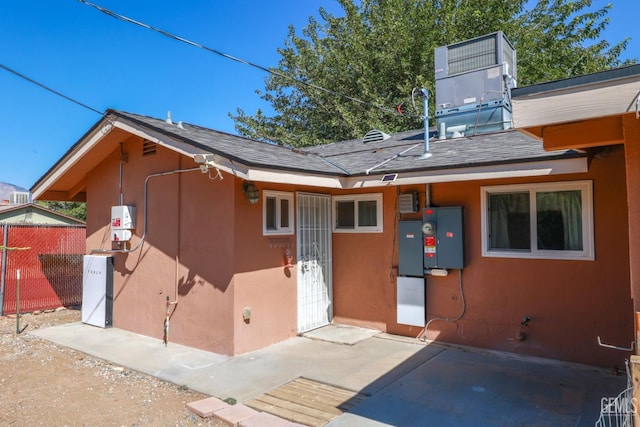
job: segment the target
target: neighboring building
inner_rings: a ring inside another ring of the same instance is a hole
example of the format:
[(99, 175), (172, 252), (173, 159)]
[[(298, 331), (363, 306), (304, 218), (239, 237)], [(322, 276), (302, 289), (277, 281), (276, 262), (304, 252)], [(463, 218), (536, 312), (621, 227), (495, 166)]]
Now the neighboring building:
[(79, 224), (84, 225), (84, 222), (75, 218), (56, 212), (33, 203), (27, 203), (25, 204), (16, 204), (0, 205), (0, 223), (23, 224), (56, 224), (60, 225), (65, 224), (70, 225)]

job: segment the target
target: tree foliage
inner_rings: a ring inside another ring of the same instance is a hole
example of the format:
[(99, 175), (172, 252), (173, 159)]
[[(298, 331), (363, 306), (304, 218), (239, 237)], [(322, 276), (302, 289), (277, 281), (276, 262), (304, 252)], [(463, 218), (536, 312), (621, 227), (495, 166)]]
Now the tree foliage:
[[(337, 17), (320, 8), (320, 21), (312, 18), (299, 35), (291, 25), (284, 47), (279, 49), (280, 61), (265, 80), (265, 90), (256, 93), (273, 108), (274, 114), (269, 115), (260, 110), (250, 116), (240, 109), (232, 117), (240, 134), (251, 138), (299, 147), (361, 137), (369, 130), (376, 128), (389, 132), (421, 128), (420, 111), (412, 109), (411, 89), (423, 87), (434, 93), (434, 48), (501, 30), (517, 48), (519, 86), (583, 74), (621, 65), (620, 56), (627, 44), (627, 39), (611, 45), (599, 37), (609, 22), (607, 15), (612, 6), (607, 5), (599, 9), (591, 9), (592, 0), (540, 0), (532, 9), (525, 9), (526, 0), (337, 0), (344, 13)], [(403, 103), (403, 115), (397, 113), (396, 106)]]
[(46, 208), (65, 215), (84, 221), (86, 221), (86, 203), (82, 202), (70, 202), (48, 201), (38, 201), (37, 203)]

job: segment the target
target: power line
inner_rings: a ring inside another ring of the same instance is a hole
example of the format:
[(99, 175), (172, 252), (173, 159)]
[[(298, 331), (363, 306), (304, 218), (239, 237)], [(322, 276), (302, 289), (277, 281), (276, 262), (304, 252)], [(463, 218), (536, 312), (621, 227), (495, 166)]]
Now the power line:
[(150, 25), (127, 17), (85, 0), (77, 0), (80, 2), (92, 7), (101, 12), (109, 16), (153, 31), (161, 34), (167, 37), (187, 44), (210, 52), (231, 60), (253, 67), (270, 74), (290, 80), (302, 85), (339, 97), (389, 113), (396, 115), (402, 115), (395, 110), (370, 103), (357, 98), (342, 94), (308, 82), (298, 79), (294, 77), (274, 70), (234, 56), (227, 54), (215, 49), (187, 39)]
[(56, 95), (74, 103), (91, 111), (103, 116), (104, 113), (96, 109), (59, 92), (29, 77), (17, 71), (2, 64), (0, 64), (0, 68), (1, 68), (27, 81), (48, 91)]

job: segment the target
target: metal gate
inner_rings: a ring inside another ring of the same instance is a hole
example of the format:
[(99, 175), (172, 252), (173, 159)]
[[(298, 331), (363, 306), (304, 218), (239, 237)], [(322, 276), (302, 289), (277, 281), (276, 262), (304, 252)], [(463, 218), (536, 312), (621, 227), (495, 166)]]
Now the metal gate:
[(331, 207), (331, 199), (329, 195), (302, 193), (297, 193), (297, 296), (298, 332), (302, 333), (329, 324), (333, 315), (332, 298)]

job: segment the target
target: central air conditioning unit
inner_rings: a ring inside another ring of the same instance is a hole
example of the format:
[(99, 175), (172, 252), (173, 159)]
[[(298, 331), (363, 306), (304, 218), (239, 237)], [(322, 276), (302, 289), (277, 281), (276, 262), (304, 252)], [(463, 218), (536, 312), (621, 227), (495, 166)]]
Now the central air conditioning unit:
[[(511, 104), (509, 90), (516, 86), (517, 70), (516, 52), (502, 31), (435, 49), (436, 122), (439, 130), (466, 125), (467, 133), (483, 133), (511, 128)], [(447, 132), (447, 137), (451, 136), (452, 132)]]
[(10, 204), (27, 204), (31, 202), (31, 194), (28, 192), (20, 192), (14, 191), (10, 196)]

